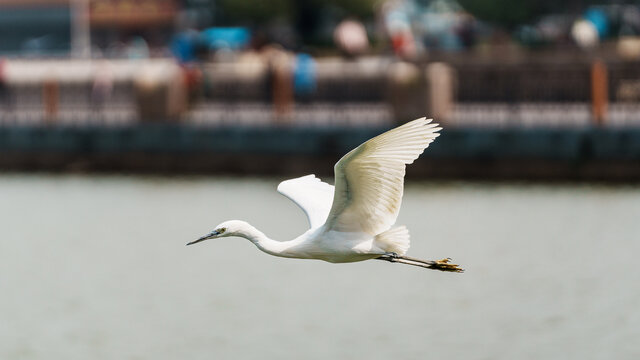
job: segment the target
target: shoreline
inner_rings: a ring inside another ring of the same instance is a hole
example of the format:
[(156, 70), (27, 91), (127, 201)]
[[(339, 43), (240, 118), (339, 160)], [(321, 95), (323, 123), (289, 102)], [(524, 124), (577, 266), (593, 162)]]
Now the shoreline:
[[(327, 175), (333, 173), (333, 166), (340, 157), (361, 143), (384, 131), (387, 127), (208, 127), (178, 124), (141, 124), (128, 126), (0, 126), (0, 171), (104, 172), (190, 174), (267, 175), (295, 176), (308, 173)], [(634, 182), (640, 180), (640, 128), (590, 128), (444, 128), (441, 135), (406, 172), (409, 179), (513, 180)]]

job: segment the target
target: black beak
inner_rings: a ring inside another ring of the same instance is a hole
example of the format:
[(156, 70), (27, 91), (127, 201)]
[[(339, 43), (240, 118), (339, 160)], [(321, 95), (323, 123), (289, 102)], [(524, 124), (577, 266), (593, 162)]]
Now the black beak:
[(201, 237), (196, 240), (190, 242), (186, 244), (187, 246), (190, 245), (195, 244), (202, 241), (212, 238), (220, 234), (216, 231), (211, 232), (211, 233)]

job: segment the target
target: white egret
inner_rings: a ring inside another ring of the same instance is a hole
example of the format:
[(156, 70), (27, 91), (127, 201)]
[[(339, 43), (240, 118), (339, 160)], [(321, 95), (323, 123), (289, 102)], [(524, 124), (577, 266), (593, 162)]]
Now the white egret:
[(246, 238), (264, 252), (275, 256), (308, 259), (318, 259), (334, 263), (352, 262), (375, 259), (412, 265), (444, 271), (462, 272), (458, 265), (450, 263), (450, 258), (436, 261), (421, 260), (405, 256), (410, 244), (408, 229), (404, 226), (394, 226), (399, 212), (402, 199), (406, 164), (411, 164), (439, 134), (440, 127), (429, 119), (420, 118), (386, 132), (365, 142), (342, 157), (334, 167), (335, 187), (324, 182), (312, 175), (286, 180), (279, 184), (277, 190), (298, 205), (307, 214), (310, 229), (293, 240), (287, 241), (272, 240), (247, 222), (232, 220), (221, 223), (210, 233), (186, 245), (190, 245), (209, 239), (233, 236)]

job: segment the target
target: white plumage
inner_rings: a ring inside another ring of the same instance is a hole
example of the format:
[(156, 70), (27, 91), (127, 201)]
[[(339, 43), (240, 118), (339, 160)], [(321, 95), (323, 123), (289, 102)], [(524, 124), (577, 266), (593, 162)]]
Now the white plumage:
[(334, 190), (333, 186), (323, 182), (314, 175), (308, 175), (302, 177), (283, 181), (278, 186), (277, 190), (290, 199), (304, 211), (307, 216), (309, 222), (310, 228), (317, 228), (325, 223), (333, 202)]
[(437, 132), (442, 129), (436, 124), (431, 123), (431, 119), (422, 118), (408, 123), (367, 141), (342, 157), (334, 167), (336, 187), (333, 204), (326, 223), (333, 229), (340, 231), (361, 231), (374, 236), (390, 228), (395, 222), (398, 215), (403, 194), (405, 167), (417, 158), (439, 134)]
[(413, 162), (439, 135), (440, 127), (429, 119), (420, 118), (386, 132), (365, 142), (342, 157), (335, 165), (335, 187), (323, 182), (313, 175), (287, 180), (279, 184), (278, 191), (292, 200), (306, 213), (311, 229), (291, 241), (274, 241), (244, 221), (234, 220), (221, 223), (214, 231), (188, 244), (193, 244), (207, 239), (229, 236), (238, 236), (247, 238), (263, 251), (276, 256), (309, 259), (319, 259), (336, 263), (360, 261), (370, 259), (377, 259), (419, 266), (446, 271), (463, 271), (454, 264), (450, 264), (448, 259), (437, 261), (425, 261), (404, 256), (409, 247), (409, 231), (403, 226), (393, 227), (398, 216), (403, 195), (405, 167)]

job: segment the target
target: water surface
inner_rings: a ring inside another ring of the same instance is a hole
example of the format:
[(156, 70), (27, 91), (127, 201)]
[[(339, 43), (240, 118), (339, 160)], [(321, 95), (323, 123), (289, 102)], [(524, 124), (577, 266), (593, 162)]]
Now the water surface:
[(235, 218), (246, 219), (275, 239), (290, 239), (305, 230), (306, 220), (296, 206), (274, 191), (279, 179), (257, 179), (106, 177), (0, 175), (0, 359), (377, 359), (575, 359), (640, 359), (640, 311), (640, 273), (635, 262), (640, 250), (640, 188), (575, 185), (536, 186), (523, 184), (409, 183), (399, 221), (409, 227), (412, 237), (411, 256), (434, 259), (451, 256), (468, 270), (463, 274), (451, 274), (374, 261), (338, 265), (315, 261), (274, 258), (259, 252), (247, 240), (228, 238), (187, 247), (183, 244), (213, 229), (221, 221)]

